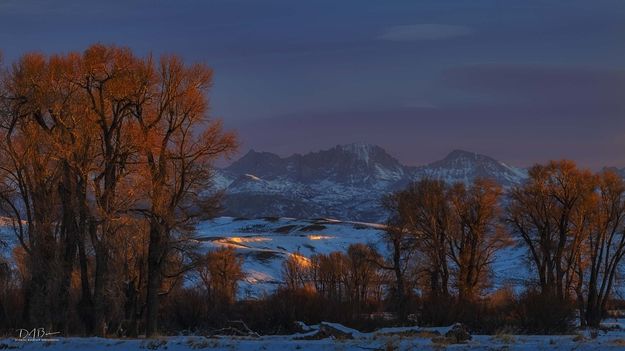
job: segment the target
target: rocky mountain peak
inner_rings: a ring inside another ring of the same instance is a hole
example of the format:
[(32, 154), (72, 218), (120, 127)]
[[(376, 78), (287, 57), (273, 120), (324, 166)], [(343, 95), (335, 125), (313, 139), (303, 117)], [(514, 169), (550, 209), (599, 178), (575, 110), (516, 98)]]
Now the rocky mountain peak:
[(226, 168), (227, 172), (235, 175), (250, 174), (263, 178), (276, 176), (285, 173), (285, 161), (277, 155), (269, 152), (258, 152), (252, 149), (239, 159)]
[(457, 149), (450, 152), (444, 159), (417, 168), (418, 177), (430, 177), (438, 179), (442, 179), (449, 183), (458, 182), (463, 182), (468, 183), (472, 181), (476, 178), (488, 178), (496, 181), (505, 187), (511, 186), (522, 182), (526, 175), (524, 170), (510, 166), (491, 157), (477, 153)]
[(363, 143), (353, 143), (349, 144), (339, 145), (335, 148), (346, 153), (354, 155), (358, 159), (368, 163), (371, 157), (377, 154), (384, 154), (387, 152), (380, 147), (376, 145), (369, 144)]
[(493, 179), (505, 187), (517, 185), (527, 177), (525, 170), (509, 166), (488, 156), (462, 150), (454, 150), (441, 160), (419, 167), (409, 167), (402, 164), (378, 145), (360, 143), (352, 143), (302, 155), (298, 154), (287, 157), (280, 157), (272, 153), (251, 151), (230, 166), (220, 172), (226, 192), (226, 214), (236, 216), (259, 217), (263, 216), (314, 217), (324, 217), (368, 221), (383, 221), (386, 215), (380, 204), (381, 197), (408, 184), (425, 177), (444, 180), (449, 183), (461, 182), (470, 183), (477, 177)]
[(474, 152), (467, 151), (459, 149), (456, 149), (452, 151), (444, 158), (440, 161), (449, 162), (490, 162), (499, 163), (498, 161), (490, 157)]

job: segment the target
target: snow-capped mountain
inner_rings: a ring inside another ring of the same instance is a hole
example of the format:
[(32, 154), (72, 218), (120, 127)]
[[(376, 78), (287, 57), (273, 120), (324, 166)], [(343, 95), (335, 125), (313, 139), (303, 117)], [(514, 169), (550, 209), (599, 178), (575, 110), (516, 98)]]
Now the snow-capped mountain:
[(507, 187), (520, 183), (526, 176), (525, 170), (510, 166), (484, 155), (458, 150), (452, 152), (442, 160), (418, 167), (411, 167), (402, 164), (379, 146), (366, 144), (349, 144), (303, 155), (297, 154), (283, 158), (271, 153), (250, 151), (231, 165), (217, 172), (215, 183), (226, 192), (224, 215), (247, 217), (283, 216), (300, 218), (329, 217), (347, 220), (382, 221), (387, 217), (381, 205), (381, 198), (392, 191), (400, 189), (410, 182), (426, 177), (452, 182), (469, 182), (478, 177), (490, 178)]
[(380, 188), (397, 181), (405, 176), (405, 167), (379, 146), (364, 144), (351, 144), (337, 146), (331, 149), (302, 155), (296, 154), (285, 158), (266, 152), (250, 151), (240, 159), (224, 170), (224, 174), (237, 175), (249, 174), (268, 181), (279, 180), (286, 180), (303, 184), (313, 184), (322, 181), (326, 181), (355, 186), (372, 185)]
[(413, 174), (413, 179), (417, 179), (425, 177), (444, 180), (449, 183), (460, 182), (468, 183), (477, 178), (489, 178), (494, 180), (505, 187), (509, 187), (518, 184), (524, 180), (527, 176), (526, 170), (510, 166), (504, 163), (487, 156), (461, 150), (454, 150), (443, 159), (424, 166), (418, 167)]

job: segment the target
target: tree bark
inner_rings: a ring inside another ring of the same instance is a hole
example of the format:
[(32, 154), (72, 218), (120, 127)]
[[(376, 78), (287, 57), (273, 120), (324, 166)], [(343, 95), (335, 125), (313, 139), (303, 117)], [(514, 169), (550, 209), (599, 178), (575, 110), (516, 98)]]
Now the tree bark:
[(151, 337), (155, 336), (158, 330), (159, 291), (162, 283), (162, 274), (161, 270), (164, 247), (166, 238), (165, 235), (165, 228), (156, 220), (150, 220), (150, 235), (148, 251), (148, 276), (147, 287), (146, 310), (146, 336)]

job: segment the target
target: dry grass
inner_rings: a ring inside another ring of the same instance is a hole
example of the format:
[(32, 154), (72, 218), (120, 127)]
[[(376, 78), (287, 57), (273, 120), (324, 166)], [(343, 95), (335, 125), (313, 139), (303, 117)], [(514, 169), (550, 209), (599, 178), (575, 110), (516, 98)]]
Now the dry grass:
[(191, 338), (186, 341), (187, 346), (191, 349), (202, 349), (209, 348), (214, 349), (212, 348), (217, 348), (219, 345), (218, 341), (214, 339), (200, 338)]
[(397, 343), (396, 343), (394, 339), (390, 338), (389, 340), (388, 338), (384, 346), (384, 350), (387, 351), (395, 351), (399, 349), (399, 347)]
[(496, 334), (490, 339), (494, 341), (498, 341), (505, 344), (513, 344), (516, 342), (516, 338), (512, 335), (508, 334)]
[(440, 336), (440, 333), (434, 331), (422, 330), (406, 330), (404, 331), (380, 333), (376, 335), (383, 336), (392, 336), (402, 338), (432, 338)]
[(625, 348), (625, 339), (619, 338), (620, 339), (615, 339), (611, 340), (611, 344), (619, 346), (624, 346)]
[(153, 350), (163, 349), (167, 349), (167, 340), (165, 339), (155, 339), (153, 340), (148, 340), (144, 341), (140, 344), (140, 348), (144, 349)]
[(444, 345), (445, 346), (453, 344), (455, 342), (455, 338), (448, 337), (442, 336), (436, 336), (438, 337), (433, 337), (431, 340), (433, 344), (440, 346)]
[(297, 227), (297, 225), (284, 225), (286, 226), (282, 226), (274, 230), (277, 233), (283, 234), (287, 234)]
[(298, 230), (301, 232), (305, 232), (318, 231), (325, 230), (327, 227), (323, 225), (317, 224), (313, 224), (309, 225)]

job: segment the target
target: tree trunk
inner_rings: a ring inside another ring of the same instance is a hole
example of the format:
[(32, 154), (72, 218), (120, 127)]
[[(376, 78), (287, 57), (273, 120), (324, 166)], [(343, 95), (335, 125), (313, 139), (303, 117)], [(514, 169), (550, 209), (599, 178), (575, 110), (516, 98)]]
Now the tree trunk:
[(590, 327), (595, 328), (599, 328), (602, 317), (602, 312), (600, 306), (596, 305), (592, 305), (594, 306), (588, 306), (586, 310), (585, 316), (581, 316), (582, 318), (585, 317), (585, 324)]
[(405, 287), (403, 274), (401, 268), (401, 244), (398, 240), (394, 241), (393, 268), (395, 274), (396, 280), (396, 306), (398, 310), (398, 317), (401, 322), (405, 322), (407, 319), (407, 312), (406, 304)]
[(47, 225), (37, 226), (35, 237), (37, 237), (36, 245), (34, 245), (30, 265), (32, 268), (30, 289), (25, 290), (29, 292), (29, 320), (32, 326), (38, 326), (48, 328), (52, 328), (52, 319), (54, 309), (52, 305), (53, 299), (56, 298), (55, 293), (58, 282), (56, 274), (58, 273), (55, 259), (56, 243), (51, 233), (51, 229)]
[(55, 315), (56, 323), (55, 329), (60, 331), (67, 335), (68, 331), (67, 321), (69, 318), (69, 296), (71, 288), (71, 280), (77, 251), (78, 227), (76, 222), (79, 218), (78, 212), (76, 207), (78, 196), (76, 189), (76, 181), (69, 166), (66, 162), (63, 166), (64, 175), (63, 181), (59, 183), (59, 195), (63, 213), (61, 227), (62, 237), (64, 248), (63, 258), (61, 264), (61, 274), (60, 281), (58, 310)]
[(134, 279), (127, 283), (126, 290), (125, 319), (128, 323), (127, 327), (126, 336), (133, 337), (137, 337), (138, 333), (137, 327), (138, 305), (137, 307), (138, 299), (138, 293)]
[(93, 245), (97, 247), (95, 261), (96, 259), (95, 275), (94, 294), (93, 298), (94, 304), (94, 324), (95, 334), (100, 337), (106, 337), (106, 323), (107, 301), (106, 290), (108, 275), (107, 269), (108, 259), (106, 253), (99, 243)]
[(79, 240), (78, 249), (79, 262), (81, 282), (81, 297), (79, 302), (78, 311), (84, 326), (86, 335), (92, 335), (94, 332), (93, 308), (94, 309), (90, 286), (89, 279), (87, 256), (85, 251), (84, 238)]
[(161, 265), (165, 240), (165, 231), (162, 225), (155, 220), (151, 220), (150, 227), (150, 237), (148, 251), (148, 276), (147, 287), (146, 310), (146, 336), (151, 337), (155, 336), (157, 332), (158, 320), (159, 299), (158, 295), (162, 280), (161, 269)]

